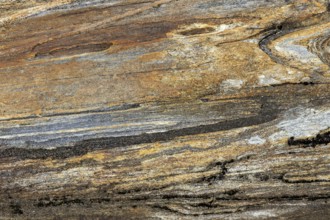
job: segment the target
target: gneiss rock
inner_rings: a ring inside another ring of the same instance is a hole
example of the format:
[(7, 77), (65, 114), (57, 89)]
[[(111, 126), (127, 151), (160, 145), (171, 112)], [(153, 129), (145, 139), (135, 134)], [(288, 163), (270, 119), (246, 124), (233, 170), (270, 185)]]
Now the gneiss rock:
[(247, 0), (165, 0), (143, 1), (133, 0), (103, 1), (0, 1), (0, 215), (2, 219), (228, 219), (329, 219), (330, 171), (329, 129), (330, 125), (329, 15), (328, 2), (324, 0)]

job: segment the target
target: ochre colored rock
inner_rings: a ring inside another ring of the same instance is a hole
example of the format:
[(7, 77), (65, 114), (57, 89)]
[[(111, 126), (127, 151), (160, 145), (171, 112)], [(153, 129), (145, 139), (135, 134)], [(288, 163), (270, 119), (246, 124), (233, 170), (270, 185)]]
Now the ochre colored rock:
[(329, 197), (330, 193), (330, 101), (330, 14), (328, 0), (151, 0), (82, 1), (74, 0), (34, 1), (7, 0), (0, 3), (0, 219), (266, 219), (329, 219), (330, 213)]

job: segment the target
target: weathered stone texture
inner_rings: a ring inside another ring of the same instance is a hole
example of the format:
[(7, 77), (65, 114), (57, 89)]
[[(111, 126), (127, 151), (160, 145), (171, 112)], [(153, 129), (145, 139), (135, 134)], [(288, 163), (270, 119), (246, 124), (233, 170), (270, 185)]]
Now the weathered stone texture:
[(330, 213), (330, 101), (330, 20), (329, 3), (325, 0), (98, 0), (87, 1), (69, 0), (38, 1), (0, 0), (0, 219), (269, 219), (330, 219)]

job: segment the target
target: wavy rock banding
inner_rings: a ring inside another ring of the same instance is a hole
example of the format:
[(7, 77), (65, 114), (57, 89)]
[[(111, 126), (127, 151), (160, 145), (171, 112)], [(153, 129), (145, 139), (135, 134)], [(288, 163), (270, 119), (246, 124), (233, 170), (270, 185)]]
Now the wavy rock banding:
[(187, 0), (45, 1), (12, 1), (0, 1), (0, 219), (252, 219), (278, 218), (289, 219), (328, 219), (330, 215), (329, 131), (330, 123), (330, 83), (330, 36), (329, 3), (324, 0), (245, 0), (239, 1)]

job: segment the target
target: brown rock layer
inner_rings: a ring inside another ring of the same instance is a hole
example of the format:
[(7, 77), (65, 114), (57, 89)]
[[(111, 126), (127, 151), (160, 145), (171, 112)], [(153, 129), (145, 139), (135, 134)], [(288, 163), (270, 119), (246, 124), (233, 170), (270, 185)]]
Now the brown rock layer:
[(11, 1), (0, 1), (0, 219), (263, 219), (267, 218), (302, 219), (329, 219), (330, 177), (330, 103), (329, 34), (330, 27), (329, 4), (324, 0), (239, 0), (218, 1), (212, 0), (177, 0), (57, 1)]

